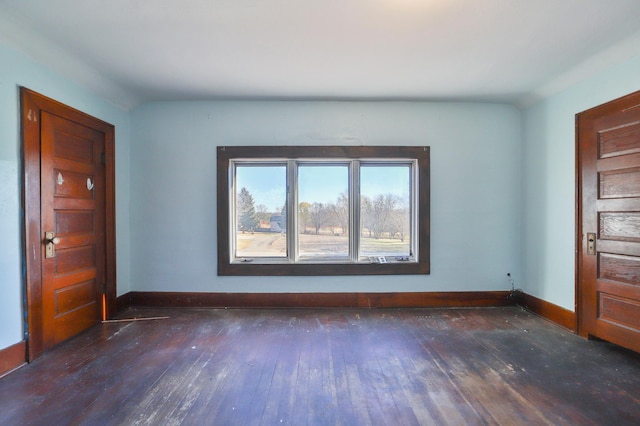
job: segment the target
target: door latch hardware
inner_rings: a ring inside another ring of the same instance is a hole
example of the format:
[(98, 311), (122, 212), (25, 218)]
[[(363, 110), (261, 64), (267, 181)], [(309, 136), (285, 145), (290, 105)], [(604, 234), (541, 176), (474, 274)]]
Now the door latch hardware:
[(60, 238), (55, 236), (55, 232), (45, 232), (45, 258), (51, 258), (55, 257), (55, 245), (59, 244)]
[(594, 233), (587, 233), (587, 254), (590, 255), (595, 255), (596, 253), (596, 234)]

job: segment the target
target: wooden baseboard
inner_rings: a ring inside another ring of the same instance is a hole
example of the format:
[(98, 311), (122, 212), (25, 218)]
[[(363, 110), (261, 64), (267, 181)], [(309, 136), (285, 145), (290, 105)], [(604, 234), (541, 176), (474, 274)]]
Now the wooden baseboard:
[(509, 292), (503, 291), (491, 291), (487, 292), (423, 292), (401, 293), (195, 293), (173, 292), (128, 292), (130, 306), (167, 307), (205, 307), (228, 308), (407, 308), (430, 307), (475, 307), (506, 306), (513, 304), (509, 299)]
[(116, 308), (117, 312), (120, 312), (130, 307), (131, 305), (131, 292), (118, 296), (116, 299)]
[(559, 306), (535, 297), (520, 291), (517, 291), (514, 298), (515, 302), (526, 309), (542, 317), (575, 333), (577, 332), (576, 313)]
[(26, 341), (21, 341), (0, 351), (0, 378), (14, 370), (26, 364)]
[(135, 291), (119, 296), (117, 300), (118, 310), (121, 311), (131, 306), (148, 307), (194, 307), (227, 308), (412, 308), (435, 307), (490, 307), (519, 305), (544, 318), (575, 333), (576, 329), (576, 317), (575, 313), (551, 303), (519, 291), (512, 293), (507, 291), (467, 292), (421, 292), (399, 293), (204, 293), (182, 292), (139, 292)]

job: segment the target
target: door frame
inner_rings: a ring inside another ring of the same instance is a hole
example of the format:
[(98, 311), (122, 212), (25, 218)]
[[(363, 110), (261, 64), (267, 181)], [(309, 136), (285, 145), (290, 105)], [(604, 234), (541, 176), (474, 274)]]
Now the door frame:
[(576, 324), (576, 334), (586, 338), (595, 337), (590, 335), (585, 324), (585, 310), (588, 310), (586, 296), (582, 291), (582, 259), (587, 248), (587, 244), (586, 237), (583, 239), (583, 232), (592, 232), (583, 230), (582, 191), (582, 176), (583, 166), (581, 162), (580, 135), (581, 123), (581, 119), (586, 119), (591, 116), (611, 113), (640, 107), (639, 101), (640, 97), (640, 90), (609, 101), (576, 114), (575, 117), (575, 155), (576, 179), (575, 204), (576, 208), (575, 213), (575, 255), (575, 302)]
[(105, 267), (106, 282), (101, 303), (102, 319), (111, 318), (117, 312), (116, 297), (115, 190), (115, 127), (110, 124), (24, 87), (20, 87), (23, 172), (22, 200), (24, 212), (23, 232), (25, 280), (25, 296), (27, 360), (32, 361), (43, 352), (42, 303), (42, 265), (44, 232), (41, 228), (41, 175), (40, 171), (41, 141), (40, 131), (41, 123), (41, 113), (44, 111), (102, 132), (105, 136), (105, 245), (106, 252)]

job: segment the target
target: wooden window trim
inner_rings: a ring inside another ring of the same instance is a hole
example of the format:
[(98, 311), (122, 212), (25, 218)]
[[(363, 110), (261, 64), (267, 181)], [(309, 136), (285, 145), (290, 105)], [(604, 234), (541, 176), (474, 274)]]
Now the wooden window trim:
[[(430, 274), (430, 147), (382, 146), (242, 146), (238, 147), (217, 147), (217, 225), (218, 257), (218, 275), (255, 276), (279, 276), (328, 275), (405, 275)], [(274, 158), (340, 158), (344, 159), (373, 158), (409, 158), (418, 160), (418, 180), (419, 184), (418, 211), (418, 262), (408, 263), (372, 264), (350, 263), (307, 263), (285, 264), (231, 263), (229, 223), (230, 219), (229, 193), (230, 189), (229, 173), (230, 161), (237, 158), (251, 159)]]

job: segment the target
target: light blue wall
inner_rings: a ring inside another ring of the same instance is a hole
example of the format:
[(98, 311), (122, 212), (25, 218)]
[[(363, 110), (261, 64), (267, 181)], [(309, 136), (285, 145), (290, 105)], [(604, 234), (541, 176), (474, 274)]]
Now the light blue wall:
[[(143, 104), (129, 114), (50, 71), (25, 56), (0, 44), (0, 235), (5, 242), (0, 247), (0, 350), (23, 339), (20, 191), (21, 184), (18, 86), (25, 86), (116, 125), (117, 242), (118, 295), (131, 291), (260, 292), (427, 291), (508, 290), (507, 271), (513, 275), (516, 286), (535, 296), (568, 309), (574, 310), (574, 157), (575, 153), (574, 114), (640, 88), (640, 57), (626, 62), (521, 111), (507, 105), (471, 103), (315, 102), (184, 102)], [(217, 277), (216, 268), (215, 148), (219, 145), (323, 145), (327, 144), (380, 145), (431, 145), (432, 172), (431, 197), (431, 276), (371, 277)]]
[[(493, 104), (447, 103), (255, 102), (175, 102), (145, 104), (132, 111), (131, 189), (132, 288), (141, 291), (252, 292), (436, 291), (505, 290), (509, 288), (506, 275), (510, 271), (517, 279), (521, 271), (521, 130), (520, 113), (515, 107)], [(431, 276), (301, 277), (217, 277), (216, 272), (216, 145), (330, 145), (335, 144), (366, 145), (431, 145)]]
[(523, 265), (524, 269), (523, 286), (527, 293), (570, 310), (575, 309), (575, 138), (575, 114), (640, 89), (640, 57), (636, 57), (569, 88), (530, 107), (523, 111), (523, 146), (524, 192)]
[(22, 173), (21, 169), (19, 95), (19, 86), (23, 86), (90, 114), (116, 126), (116, 188), (117, 194), (118, 294), (127, 293), (130, 288), (130, 266), (128, 213), (129, 209), (129, 114), (74, 84), (74, 83), (55, 74), (18, 52), (0, 44), (0, 236), (3, 240), (0, 249), (0, 350), (23, 340), (23, 325), (22, 302), (24, 286), (22, 274), (22, 223), (20, 206)]

